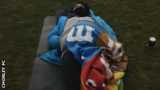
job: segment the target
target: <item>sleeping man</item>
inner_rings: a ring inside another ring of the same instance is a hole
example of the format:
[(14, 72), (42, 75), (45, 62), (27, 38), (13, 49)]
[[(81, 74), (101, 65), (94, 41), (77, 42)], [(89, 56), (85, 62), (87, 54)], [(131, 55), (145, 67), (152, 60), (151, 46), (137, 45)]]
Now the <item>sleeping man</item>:
[[(119, 41), (118, 43), (115, 33), (110, 26), (102, 19), (98, 16), (95, 16), (93, 12), (88, 6), (87, 4), (81, 2), (77, 4), (67, 13), (67, 16), (60, 16), (58, 19), (57, 23), (49, 34), (48, 37), (48, 42), (50, 47), (50, 51), (41, 54), (40, 57), (42, 60), (55, 64), (62, 64), (63, 62), (62, 57), (67, 53), (71, 53), (75, 60), (82, 65), (82, 68), (81, 73), (82, 71), (81, 78), (82, 90), (119, 90), (115, 88), (109, 89), (106, 88), (111, 88), (106, 86), (106, 84), (114, 84), (123, 77), (125, 71), (127, 67), (127, 58), (122, 49), (122, 45)], [(116, 74), (120, 74), (122, 75), (118, 78), (117, 78)]]

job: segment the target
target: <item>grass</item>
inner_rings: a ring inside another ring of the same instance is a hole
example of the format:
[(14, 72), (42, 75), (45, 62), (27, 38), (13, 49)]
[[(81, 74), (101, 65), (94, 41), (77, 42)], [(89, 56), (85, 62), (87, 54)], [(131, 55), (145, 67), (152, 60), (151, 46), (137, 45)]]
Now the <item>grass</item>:
[[(159, 76), (160, 76), (160, 45), (160, 40), (155, 48), (149, 48), (145, 46), (146, 43), (149, 36), (156, 36), (159, 41), (160, 37), (160, 29), (159, 25), (160, 21), (160, 1), (158, 0), (90, 0), (90, 4), (93, 10), (99, 15), (110, 23), (114, 30), (118, 33), (120, 41), (122, 41), (124, 45), (124, 48), (129, 57), (129, 64), (127, 76), (125, 82), (125, 86), (126, 90), (160, 90), (159, 84), (160, 80)], [(55, 13), (58, 9), (66, 7), (71, 5), (76, 0), (4, 0), (0, 2), (0, 43), (1, 41), (0, 48), (0, 59), (5, 59), (7, 64), (6, 67), (7, 90), (27, 90), (32, 68), (32, 63), (36, 54), (36, 50), (37, 48), (43, 20), (45, 16), (51, 15), (55, 15)]]

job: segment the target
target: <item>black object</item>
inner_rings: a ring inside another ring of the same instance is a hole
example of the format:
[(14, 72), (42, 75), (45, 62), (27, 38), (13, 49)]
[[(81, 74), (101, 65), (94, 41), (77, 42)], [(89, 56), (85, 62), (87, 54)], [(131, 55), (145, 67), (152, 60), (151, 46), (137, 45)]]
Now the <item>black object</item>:
[(90, 12), (89, 9), (90, 9), (87, 3), (81, 2), (77, 2), (79, 3), (75, 4), (73, 8), (72, 7), (72, 11), (76, 14), (74, 15), (81, 17), (87, 16), (90, 16)]
[(57, 18), (57, 20), (58, 20), (60, 16), (67, 16), (69, 18), (77, 16), (80, 17), (90, 16), (90, 8), (88, 4), (83, 2), (79, 2), (75, 4), (71, 7), (61, 8), (63, 9), (57, 10), (56, 14)]
[(149, 37), (148, 46), (151, 47), (155, 47), (156, 43), (156, 38), (152, 36), (153, 37)]

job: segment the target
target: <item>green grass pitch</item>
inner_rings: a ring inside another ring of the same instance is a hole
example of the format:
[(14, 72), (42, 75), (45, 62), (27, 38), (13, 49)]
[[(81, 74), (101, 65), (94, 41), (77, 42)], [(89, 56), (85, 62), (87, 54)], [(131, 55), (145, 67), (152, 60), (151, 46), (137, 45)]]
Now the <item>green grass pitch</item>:
[[(117, 33), (121, 42), (123, 42), (124, 48), (129, 58), (129, 64), (127, 74), (125, 80), (125, 90), (160, 90), (160, 84), (159, 86), (160, 78), (160, 0), (89, 0), (90, 2), (89, 4), (96, 13), (96, 14), (100, 16), (109, 22), (109, 23)], [(55, 12), (59, 9), (64, 8), (73, 4), (77, 0), (1, 0), (0, 3), (0, 59), (6, 59), (6, 90), (27, 90), (31, 74), (32, 68), (32, 63), (35, 57), (42, 25), (43, 20), (45, 16), (51, 15), (55, 15)], [(158, 40), (156, 48), (151, 48), (145, 47), (149, 36), (155, 36)]]

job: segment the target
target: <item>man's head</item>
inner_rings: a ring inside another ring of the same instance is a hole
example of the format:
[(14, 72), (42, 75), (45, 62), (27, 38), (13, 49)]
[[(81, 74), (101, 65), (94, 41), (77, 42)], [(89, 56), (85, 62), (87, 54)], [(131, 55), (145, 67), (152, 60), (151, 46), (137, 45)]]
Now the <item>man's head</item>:
[(76, 14), (74, 15), (81, 17), (87, 16), (90, 16), (90, 13), (88, 4), (83, 2), (77, 2), (79, 3), (75, 4), (73, 8), (72, 7), (72, 11)]

